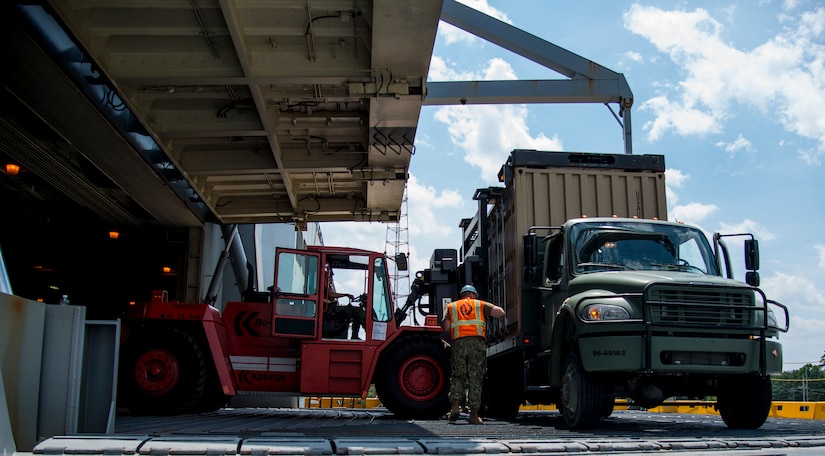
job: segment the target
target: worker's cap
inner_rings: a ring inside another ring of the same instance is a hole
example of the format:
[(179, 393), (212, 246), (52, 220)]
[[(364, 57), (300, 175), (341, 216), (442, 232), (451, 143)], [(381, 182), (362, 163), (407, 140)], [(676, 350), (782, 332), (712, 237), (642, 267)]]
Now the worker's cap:
[(475, 287), (471, 285), (466, 285), (461, 289), (460, 294), (471, 293), (478, 294), (478, 293)]

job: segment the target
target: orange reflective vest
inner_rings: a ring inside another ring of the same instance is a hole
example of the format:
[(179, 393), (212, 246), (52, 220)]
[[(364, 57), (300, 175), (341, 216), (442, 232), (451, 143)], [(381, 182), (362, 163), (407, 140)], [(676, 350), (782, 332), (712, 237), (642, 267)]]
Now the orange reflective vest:
[(452, 339), (457, 339), (463, 337), (479, 336), (484, 337), (486, 332), (486, 321), (483, 314), (484, 306), (484, 302), (479, 300), (466, 298), (453, 302), (448, 305), (451, 321), (451, 333)]

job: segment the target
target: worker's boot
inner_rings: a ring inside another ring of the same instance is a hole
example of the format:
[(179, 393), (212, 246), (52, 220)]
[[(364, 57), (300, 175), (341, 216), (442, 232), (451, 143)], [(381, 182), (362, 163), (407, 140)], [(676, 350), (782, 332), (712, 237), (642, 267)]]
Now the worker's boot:
[(360, 326), (353, 325), (352, 328), (351, 336), (351, 340), (361, 340), (359, 336)]
[(469, 424), (478, 425), (482, 424), (482, 420), (479, 416), (478, 413), (478, 409), (472, 409), (470, 413), (469, 420)]
[(453, 423), (455, 423), (458, 418), (460, 414), (459, 402), (457, 401), (452, 401), (452, 407), (449, 413), (448, 418), (448, 422)]

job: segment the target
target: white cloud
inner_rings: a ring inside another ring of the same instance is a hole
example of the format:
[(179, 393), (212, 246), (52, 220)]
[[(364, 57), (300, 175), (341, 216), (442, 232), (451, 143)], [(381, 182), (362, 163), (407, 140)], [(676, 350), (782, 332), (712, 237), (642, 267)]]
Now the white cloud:
[(408, 244), (410, 256), (410, 271), (414, 272), (429, 267), (428, 260), (434, 248), (454, 248), (456, 241), (451, 239), (459, 234), (457, 214), (464, 213), (465, 198), (455, 189), (444, 189), (438, 190), (430, 186), (422, 185), (414, 175), (410, 175), (407, 185), (407, 196), (408, 204), (406, 218), (398, 225), (374, 222), (322, 222), (324, 241), (325, 245), (355, 247), (380, 252), (395, 253), (396, 246), (386, 241), (395, 241), (391, 228), (405, 228), (409, 231), (402, 235), (416, 240), (415, 244)]
[(466, 198), (454, 189), (439, 189), (420, 183), (416, 176), (411, 174), (407, 184), (408, 206), (407, 226), (409, 231), (409, 237), (416, 240), (409, 245), (409, 266), (411, 273), (428, 268), (430, 256), (435, 248), (455, 248), (460, 239), (458, 226), (459, 214), (466, 212), (465, 205)]
[(495, 58), (487, 61), (487, 67), (484, 71), (483, 77), (480, 79), (487, 80), (516, 80), (517, 78), (515, 72), (510, 64), (501, 58)]
[(691, 176), (678, 169), (669, 168), (665, 170), (666, 193), (666, 200), (670, 208), (668, 214), (668, 220), (686, 223), (698, 226), (701, 222), (718, 209), (717, 205), (693, 202), (683, 205), (678, 205), (679, 196), (675, 189), (682, 189)]
[[(825, 290), (818, 288), (816, 284), (806, 277), (793, 276), (785, 273), (776, 273), (772, 276), (762, 278), (761, 287), (765, 292), (769, 299), (773, 299), (789, 307), (790, 319), (790, 329), (785, 340), (780, 336), (785, 354), (785, 360), (791, 363), (801, 363), (819, 360), (825, 350), (825, 334), (822, 330), (825, 325)], [(785, 370), (798, 368), (800, 366), (788, 365)]]
[(668, 215), (669, 220), (682, 222), (690, 224), (697, 225), (703, 220), (718, 209), (717, 205), (692, 202), (685, 205), (675, 205)]
[(431, 59), (428, 80), (435, 81), (461, 81), (484, 80), (516, 80), (517, 77), (511, 65), (502, 59), (498, 58), (494, 58), (487, 61), (484, 67), (479, 71), (461, 71), (456, 69), (456, 64), (450, 62), (439, 56), (434, 55)]
[(622, 58), (617, 62), (615, 70), (620, 71), (629, 71), (633, 64), (643, 63), (645, 59), (644, 58), (641, 53), (634, 51), (627, 51), (621, 56)]
[(683, 187), (684, 183), (690, 178), (689, 174), (686, 174), (680, 170), (671, 168), (668, 168), (665, 173), (666, 177), (666, 181), (667, 185), (677, 188)]
[(715, 145), (725, 151), (729, 156), (731, 158), (735, 157), (736, 153), (741, 151), (748, 152), (753, 152), (754, 149), (750, 141), (746, 139), (740, 134), (735, 141), (728, 143), (721, 141), (717, 142)]
[(446, 125), (452, 142), (465, 151), (465, 161), (471, 165), (480, 169), (482, 179), (492, 184), (497, 183), (497, 174), (501, 166), (505, 161), (510, 151), (516, 148), (544, 150), (563, 150), (562, 141), (556, 136), (548, 137), (543, 133), (532, 136), (527, 125), (528, 109), (522, 105), (498, 105), (494, 106), (484, 105), (478, 106), (451, 106), (438, 109), (435, 114), (435, 119)]
[[(435, 111), (434, 118), (447, 126), (451, 142), (464, 150), (466, 162), (480, 169), (482, 179), (492, 184), (497, 184), (497, 173), (511, 150), (516, 148), (544, 150), (563, 150), (562, 142), (556, 135), (548, 138), (542, 131), (536, 135), (531, 134), (527, 125), (529, 111), (525, 105), (475, 105), (471, 106), (446, 106)], [(518, 79), (511, 66), (503, 59), (491, 59), (478, 75), (464, 74), (467, 79), (500, 80)], [(458, 74), (443, 60), (439, 60), (436, 65), (438, 75), (449, 77)]]
[(814, 247), (817, 252), (818, 256), (818, 267), (822, 269), (825, 269), (825, 245), (819, 244), (814, 245)]
[(760, 224), (759, 223), (749, 219), (745, 219), (742, 221), (735, 224), (720, 223), (719, 231), (727, 233), (752, 233), (759, 239), (768, 241), (776, 239), (776, 235)]
[(387, 227), (387, 223), (371, 222), (324, 222), (320, 224), (323, 232), (324, 244), (330, 246), (340, 246), (353, 247), (380, 252), (385, 251), (385, 246)]
[(737, 5), (734, 4), (727, 7), (721, 9), (721, 10), (724, 14), (726, 19), (726, 22), (730, 23), (734, 23), (736, 15)]
[[(443, 36), (447, 45), (461, 43), (474, 44), (480, 40), (473, 35), (445, 22), (439, 22), (438, 31), (439, 36)], [(512, 25), (512, 22), (505, 13), (489, 5), (486, 0), (457, 0), (461, 3), (471, 8)]]
[(805, 164), (811, 166), (817, 166), (821, 165), (823, 156), (825, 156), (825, 150), (820, 149), (819, 151), (803, 150), (799, 151), (799, 155)]
[(629, 51), (625, 53), (625, 57), (630, 60), (634, 62), (642, 62), (643, 58), (641, 54), (637, 52), (633, 51)]
[(505, 13), (489, 5), (486, 0), (458, 0), (458, 2), (491, 16), (508, 23), (512, 23), (508, 18)]
[(684, 173), (680, 170), (670, 168), (672, 169), (666, 169), (665, 173), (666, 193), (666, 200), (670, 206), (678, 204), (679, 197), (674, 188), (682, 188), (685, 182), (689, 179), (689, 175)]
[(741, 105), (741, 109), (757, 109), (772, 119), (777, 119), (787, 131), (818, 141), (820, 151), (825, 149), (825, 119), (820, 112), (825, 100), (825, 49), (821, 38), (825, 30), (825, 11), (823, 7), (794, 16), (784, 15), (785, 27), (778, 35), (749, 51), (736, 50), (723, 40), (724, 26), (701, 7), (692, 11), (668, 10), (634, 4), (624, 15), (625, 27), (632, 32), (643, 36), (681, 67), (686, 75), (675, 88), (642, 103), (640, 108), (651, 110), (657, 118), (645, 124), (649, 140), (656, 141), (669, 131), (682, 135), (701, 135), (721, 131), (727, 118), (735, 113), (731, 105)]
[(799, 369), (803, 365), (809, 363), (817, 364), (825, 351), (825, 338), (821, 329), (825, 326), (825, 319), (817, 319), (791, 312), (790, 325), (788, 335), (784, 337), (780, 334), (780, 341), (783, 346), (784, 371)]
[[(439, 191), (433, 187), (420, 184), (415, 175), (410, 175), (407, 185), (407, 195), (410, 206), (408, 207), (410, 218), (416, 222), (409, 225), (410, 234), (418, 238), (441, 238), (456, 232), (455, 221), (451, 218), (436, 217), (434, 210), (441, 209), (449, 209), (452, 213), (463, 207), (465, 198), (455, 189), (444, 189)], [(449, 224), (445, 225), (446, 220)]]
[(469, 71), (457, 71), (454, 65), (439, 56), (433, 55), (431, 59), (428, 75), (428, 80), (437, 81), (452, 81), (473, 80), (478, 79), (478, 75)]
[(703, 135), (709, 133), (716, 133), (720, 131), (718, 119), (711, 114), (703, 112), (688, 105), (673, 103), (664, 96), (659, 96), (646, 101), (641, 104), (639, 110), (651, 110), (655, 116), (654, 120), (645, 122), (643, 129), (648, 131), (647, 140), (652, 141), (658, 141), (668, 130), (673, 130), (682, 136), (693, 135)]

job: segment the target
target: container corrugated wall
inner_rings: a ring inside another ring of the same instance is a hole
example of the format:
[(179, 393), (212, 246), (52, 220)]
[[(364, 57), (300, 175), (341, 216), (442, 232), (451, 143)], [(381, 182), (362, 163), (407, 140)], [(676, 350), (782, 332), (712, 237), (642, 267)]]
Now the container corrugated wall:
[(569, 219), (585, 216), (592, 217), (633, 217), (666, 220), (664, 173), (579, 169), (545, 170), (521, 168), (515, 171), (513, 186), (505, 192), (515, 193), (516, 231), (525, 233), (529, 227), (537, 225), (560, 225)]

